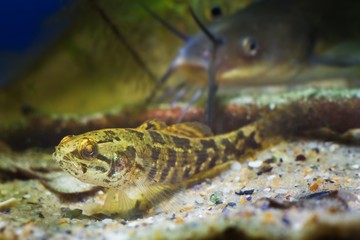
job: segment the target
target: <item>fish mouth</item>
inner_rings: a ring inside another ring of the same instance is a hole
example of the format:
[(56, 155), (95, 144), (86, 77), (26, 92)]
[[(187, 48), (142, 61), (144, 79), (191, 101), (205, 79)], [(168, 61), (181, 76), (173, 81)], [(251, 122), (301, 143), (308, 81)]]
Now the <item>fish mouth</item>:
[(56, 162), (60, 162), (61, 160), (60, 156), (59, 158), (59, 154), (56, 150), (52, 155), (52, 159), (56, 161)]
[(73, 161), (70, 160), (67, 156), (63, 156), (55, 159), (61, 168), (72, 175), (77, 176), (78, 174), (78, 168), (79, 170), (81, 166), (77, 163)]
[(58, 151), (55, 151), (52, 155), (52, 159), (54, 160), (61, 165), (63, 165), (65, 163), (71, 163), (70, 159), (65, 155), (60, 154)]

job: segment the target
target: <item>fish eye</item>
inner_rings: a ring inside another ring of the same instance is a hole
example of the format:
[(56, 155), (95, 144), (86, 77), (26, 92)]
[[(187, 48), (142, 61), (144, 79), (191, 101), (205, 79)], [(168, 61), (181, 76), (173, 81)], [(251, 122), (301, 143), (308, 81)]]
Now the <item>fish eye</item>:
[(79, 145), (78, 148), (78, 152), (80, 153), (81, 157), (87, 160), (88, 160), (92, 159), (96, 157), (98, 151), (96, 142), (93, 141), (93, 140), (86, 138), (85, 137)]
[(252, 37), (245, 37), (241, 39), (241, 48), (246, 55), (252, 57), (256, 55), (258, 51), (258, 45), (256, 39)]
[(222, 11), (221, 7), (217, 5), (213, 5), (210, 11), (211, 15), (212, 18), (215, 19), (222, 16)]
[(228, 4), (224, 3), (224, 0), (212, 0), (210, 1), (199, 1), (200, 7), (202, 10), (203, 8), (203, 16), (204, 20), (210, 22), (217, 19), (221, 18), (223, 16), (228, 13), (228, 8), (229, 8)]

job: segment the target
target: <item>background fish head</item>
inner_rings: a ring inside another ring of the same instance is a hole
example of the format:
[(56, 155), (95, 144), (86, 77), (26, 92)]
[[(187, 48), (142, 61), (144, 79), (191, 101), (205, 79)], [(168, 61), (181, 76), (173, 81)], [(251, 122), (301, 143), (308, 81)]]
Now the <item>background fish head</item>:
[[(274, 82), (288, 79), (299, 70), (300, 66), (304, 65), (304, 62), (308, 61), (312, 43), (312, 30), (310, 24), (294, 15), (285, 11), (263, 12), (261, 10), (256, 9), (256, 13), (250, 9), (251, 11), (241, 11), (233, 15), (221, 18), (214, 21), (208, 28), (208, 29), (220, 43), (218, 46), (214, 57), (217, 77), (217, 81), (223, 83), (245, 83), (253, 84), (257, 82), (266, 83), (270, 81)], [(214, 44), (203, 32), (199, 32), (188, 40), (186, 44), (180, 49), (177, 57), (174, 62), (176, 66), (184, 72), (188, 77), (194, 81), (198, 78), (200, 74), (194, 74), (195, 71), (202, 71), (202, 82), (207, 77), (206, 73), (209, 68), (210, 61), (214, 52)]]

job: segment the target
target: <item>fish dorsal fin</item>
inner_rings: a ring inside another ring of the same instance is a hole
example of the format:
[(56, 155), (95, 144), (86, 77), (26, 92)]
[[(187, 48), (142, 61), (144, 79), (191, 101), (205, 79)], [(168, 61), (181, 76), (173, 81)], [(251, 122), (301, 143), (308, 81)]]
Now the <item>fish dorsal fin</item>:
[(199, 138), (213, 136), (213, 134), (211, 130), (207, 125), (197, 122), (187, 122), (183, 123), (180, 123), (174, 124), (163, 129), (163, 131), (169, 133), (181, 136), (195, 138)]
[(167, 125), (162, 121), (155, 119), (153, 120), (149, 120), (145, 122), (138, 127), (139, 130), (161, 130), (167, 127)]

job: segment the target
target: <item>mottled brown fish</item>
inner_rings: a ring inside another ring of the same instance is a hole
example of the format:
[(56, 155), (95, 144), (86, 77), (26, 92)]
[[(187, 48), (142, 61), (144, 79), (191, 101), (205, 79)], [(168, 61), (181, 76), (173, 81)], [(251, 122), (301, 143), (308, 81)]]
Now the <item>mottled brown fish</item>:
[(132, 210), (145, 210), (168, 198), (175, 191), (189, 184), (197, 182), (205, 177), (218, 166), (230, 161), (234, 161), (260, 147), (264, 144), (260, 132), (256, 130), (254, 125), (224, 135), (212, 136), (208, 127), (199, 123), (183, 123), (167, 126), (160, 121), (149, 121), (134, 129), (127, 128), (123, 129), (106, 129), (94, 131), (75, 136), (68, 136), (62, 139), (53, 156), (63, 169), (82, 181), (110, 189), (105, 204), (95, 211), (111, 214), (116, 213), (123, 213)]

